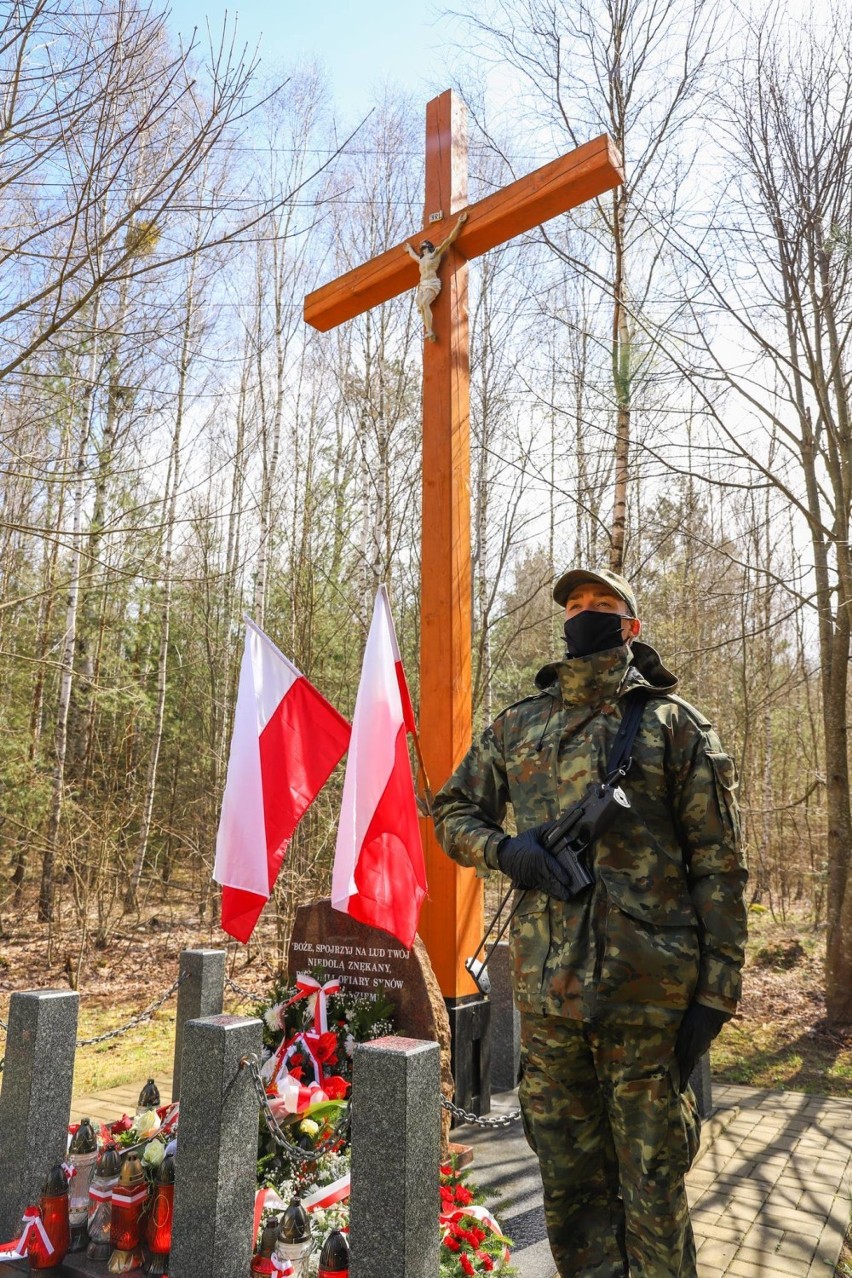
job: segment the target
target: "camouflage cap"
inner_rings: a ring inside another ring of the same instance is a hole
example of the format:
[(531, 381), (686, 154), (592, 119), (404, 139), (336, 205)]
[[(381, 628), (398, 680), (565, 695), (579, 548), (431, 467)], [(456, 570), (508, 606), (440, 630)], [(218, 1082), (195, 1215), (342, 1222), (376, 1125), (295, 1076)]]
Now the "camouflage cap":
[(592, 571), (584, 569), (573, 569), (563, 574), (554, 585), (553, 596), (556, 603), (564, 607), (571, 592), (576, 586), (586, 582), (594, 582), (604, 585), (616, 593), (627, 605), (633, 618), (638, 615), (636, 598), (632, 588), (625, 578), (607, 569)]

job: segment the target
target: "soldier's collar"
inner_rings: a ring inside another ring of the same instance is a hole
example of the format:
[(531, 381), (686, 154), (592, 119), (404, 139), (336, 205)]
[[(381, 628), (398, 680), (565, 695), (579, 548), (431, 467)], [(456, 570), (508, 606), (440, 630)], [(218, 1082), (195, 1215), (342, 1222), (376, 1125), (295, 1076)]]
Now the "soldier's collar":
[(552, 668), (558, 682), (563, 702), (567, 705), (592, 704), (616, 698), (621, 690), (632, 661), (632, 652), (627, 644), (582, 658), (574, 658), (554, 664)]

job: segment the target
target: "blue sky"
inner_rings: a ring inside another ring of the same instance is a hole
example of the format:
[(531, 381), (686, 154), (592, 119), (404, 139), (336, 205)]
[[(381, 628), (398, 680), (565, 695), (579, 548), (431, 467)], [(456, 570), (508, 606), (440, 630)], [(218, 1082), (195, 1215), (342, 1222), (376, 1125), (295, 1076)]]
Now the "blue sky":
[(214, 32), (220, 30), (225, 15), (237, 16), (239, 37), (253, 48), (257, 45), (264, 64), (290, 64), (307, 59), (322, 61), (328, 70), (333, 97), (348, 122), (358, 119), (372, 106), (373, 88), (390, 80), (424, 102), (451, 84), (447, 69), (456, 55), (453, 46), (461, 32), (446, 19), (439, 19), (437, 5), (399, 0), (373, 0), (361, 5), (349, 0), (244, 0), (238, 7), (218, 0), (172, 0), (170, 25), (174, 31), (188, 34), (196, 24), (203, 29), (208, 19)]

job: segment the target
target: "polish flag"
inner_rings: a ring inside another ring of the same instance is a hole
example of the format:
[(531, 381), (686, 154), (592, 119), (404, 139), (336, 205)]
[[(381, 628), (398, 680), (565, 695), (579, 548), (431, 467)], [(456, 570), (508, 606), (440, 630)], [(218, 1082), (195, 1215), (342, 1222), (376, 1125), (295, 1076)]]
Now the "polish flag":
[(213, 878), (222, 885), (222, 929), (243, 943), (249, 939), (273, 887), (293, 831), (348, 747), (350, 726), (258, 627), (248, 620), (227, 775), (217, 839)]
[(396, 936), (408, 949), (412, 947), (427, 886), (406, 734), (415, 729), (414, 717), (396, 638), (386, 588), (379, 588), (363, 661), (346, 768), (332, 882), (332, 907)]

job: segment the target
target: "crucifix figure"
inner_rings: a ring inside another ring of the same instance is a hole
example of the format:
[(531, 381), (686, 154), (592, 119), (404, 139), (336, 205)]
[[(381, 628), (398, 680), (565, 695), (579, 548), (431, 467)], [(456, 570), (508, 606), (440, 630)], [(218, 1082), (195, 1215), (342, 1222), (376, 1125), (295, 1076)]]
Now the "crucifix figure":
[(437, 272), (448, 248), (455, 242), (468, 215), (464, 211), (459, 217), (454, 228), (437, 248), (430, 240), (421, 241), (418, 254), (407, 241), (404, 246), (404, 251), (419, 264), (420, 280), (416, 293), (416, 306), (423, 322), (425, 337), (432, 342), (436, 340), (432, 322), (432, 306), (441, 290), (441, 282)]
[[(438, 339), (423, 344), (423, 412), (420, 707), (421, 742), (430, 781), (440, 786), (464, 756), (471, 742), (471, 562), (469, 468), (469, 365), (466, 261), (622, 184), (621, 159), (605, 134), (468, 206), (467, 201), (467, 144), (464, 105), (450, 89), (427, 104), (424, 229), (452, 216), (466, 215), (455, 241), (446, 245), (442, 287), (433, 299)], [(431, 960), (453, 1024), (456, 1100), (467, 1108), (486, 1113), (490, 1105), (488, 1071), (479, 1072), (483, 1002), (465, 966), (465, 958), (474, 954), (483, 931), (483, 882), (453, 862), (440, 849), (430, 822), (423, 820), (422, 833), (430, 893), (421, 913), (420, 933)], [(397, 245), (305, 297), (305, 321), (324, 332), (418, 285), (419, 255), (414, 247), (422, 233), (409, 237), (410, 255)]]

